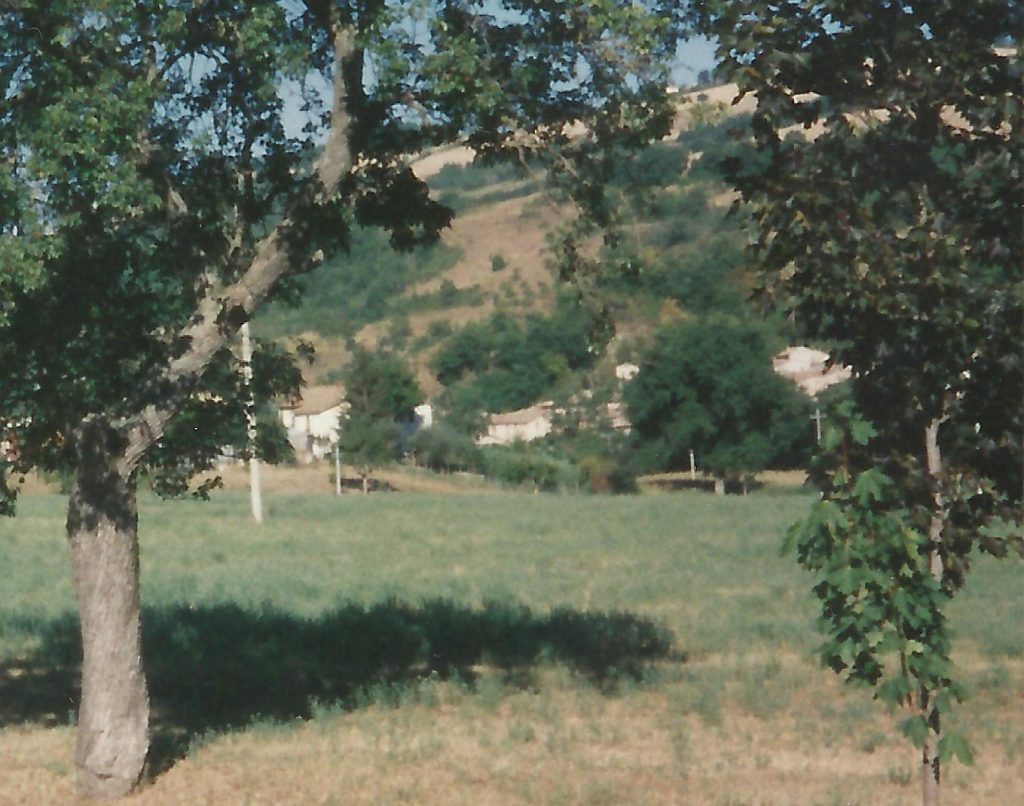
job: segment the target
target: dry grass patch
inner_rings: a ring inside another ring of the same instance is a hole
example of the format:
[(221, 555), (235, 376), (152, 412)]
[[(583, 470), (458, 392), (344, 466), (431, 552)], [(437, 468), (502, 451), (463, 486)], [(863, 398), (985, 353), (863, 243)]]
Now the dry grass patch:
[[(513, 271), (518, 270), (521, 282), (530, 284), (534, 291), (542, 291), (542, 285), (550, 288), (554, 281), (547, 265), (549, 255), (547, 234), (565, 217), (565, 213), (549, 205), (536, 209), (541, 200), (539, 194), (476, 207), (458, 215), (444, 238), (445, 242), (460, 250), (462, 256), (454, 266), (439, 276), (414, 286), (406, 292), (407, 296), (437, 291), (446, 279), (461, 288), (479, 285), (486, 294), (498, 293)], [(491, 270), (491, 259), (498, 254), (507, 262), (507, 268), (497, 272)]]
[[(806, 708), (763, 720), (730, 703), (714, 725), (681, 705), (675, 690), (643, 688), (616, 695), (580, 687), (554, 669), (527, 692), (481, 686), (475, 693), (456, 683), (430, 683), (430, 701), (370, 706), (353, 712), (325, 713), (311, 720), (284, 724), (258, 723), (245, 730), (208, 738), (131, 802), (144, 806), (179, 804), (467, 804), (845, 804), (914, 803), (918, 795), (915, 756), (880, 713), (869, 714), (854, 733), (822, 722), (817, 697), (842, 704), (846, 693), (822, 679), (806, 690)], [(0, 733), (0, 751), (7, 762), (0, 772), (4, 803), (58, 804), (74, 802), (66, 769), (57, 760), (70, 754), (70, 730), (9, 729)], [(1021, 802), (1021, 761), (1008, 759), (999, 745), (986, 741), (978, 746), (985, 763), (975, 769), (952, 768), (945, 783), (946, 802), (1000, 805)]]
[[(464, 495), (485, 492), (500, 492), (502, 488), (477, 475), (466, 473), (441, 474), (410, 466), (394, 465), (373, 471), (372, 478), (396, 492)], [(331, 474), (331, 465), (326, 462), (315, 462), (305, 465), (261, 465), (260, 473), (264, 497), (273, 506), (273, 496), (314, 495), (333, 495), (335, 491)], [(249, 470), (246, 464), (231, 464), (212, 472), (206, 476), (220, 476), (225, 492), (247, 492), (249, 488)], [(350, 468), (343, 468), (343, 478), (354, 486), (360, 477), (350, 472)], [(344, 496), (355, 494), (352, 489), (345, 488)]]

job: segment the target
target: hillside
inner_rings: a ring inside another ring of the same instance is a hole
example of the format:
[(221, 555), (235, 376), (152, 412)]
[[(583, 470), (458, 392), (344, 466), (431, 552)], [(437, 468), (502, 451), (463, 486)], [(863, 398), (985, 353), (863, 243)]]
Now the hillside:
[[(429, 154), (411, 165), (456, 216), (438, 244), (406, 254), (394, 253), (382, 232), (356, 231), (350, 253), (308, 276), (296, 308), (273, 303), (253, 323), (257, 337), (287, 341), (300, 339), (314, 346), (316, 357), (305, 373), (308, 385), (340, 383), (356, 347), (396, 357), (409, 366), (432, 408), (434, 427), (389, 450), (392, 457), (414, 454), (417, 462), (436, 470), (473, 472), (510, 485), (549, 489), (632, 490), (637, 474), (695, 468), (738, 481), (754, 470), (803, 468), (813, 446), (810, 401), (772, 372), (772, 357), (793, 341), (793, 325), (781, 318), (763, 318), (750, 301), (756, 278), (745, 262), (743, 217), (728, 215), (736, 197), (723, 180), (723, 160), (742, 166), (758, 159), (749, 134), (749, 100), (734, 105), (735, 87), (724, 86), (684, 95), (671, 135), (643, 152), (623, 159), (606, 188), (619, 209), (620, 236), (613, 248), (591, 243), (597, 267), (587, 278), (586, 305), (575, 288), (555, 277), (549, 244), (571, 214), (546, 189), (543, 176), (521, 166), (481, 164), (465, 149), (451, 148)], [(529, 420), (477, 444), (501, 412)]]
[[(304, 279), (305, 291), (296, 309), (274, 303), (253, 324), (258, 335), (280, 339), (304, 338), (314, 346), (317, 358), (306, 374), (310, 384), (329, 380), (344, 365), (354, 342), (369, 347), (384, 344), (404, 355), (414, 366), (422, 386), (433, 397), (442, 387), (430, 365), (439, 348), (466, 323), (485, 321), (498, 314), (522, 321), (529, 315), (547, 315), (554, 309), (557, 296), (566, 293), (550, 271), (547, 238), (567, 215), (547, 197), (540, 177), (520, 174), (510, 167), (480, 167), (466, 149), (448, 148), (414, 162), (414, 170), (427, 179), (438, 198), (456, 210), (456, 218), (438, 246), (408, 255), (394, 254), (381, 233), (357, 233), (351, 254)], [(654, 327), (698, 310), (737, 309), (750, 282), (740, 267), (743, 235), (724, 215), (733, 198), (720, 179), (715, 163), (734, 147), (728, 131), (745, 107), (728, 107), (735, 89), (726, 86), (684, 96), (673, 135), (622, 167), (615, 191), (637, 193), (626, 204), (627, 238), (615, 253), (604, 254), (609, 264), (640, 268), (627, 277), (610, 270), (603, 289), (613, 309), (618, 345), (624, 355)]]

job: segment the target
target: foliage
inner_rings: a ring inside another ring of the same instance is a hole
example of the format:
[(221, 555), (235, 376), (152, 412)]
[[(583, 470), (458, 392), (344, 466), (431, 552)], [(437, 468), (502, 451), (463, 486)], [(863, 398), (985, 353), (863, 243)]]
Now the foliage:
[(638, 491), (636, 476), (630, 465), (621, 454), (611, 456), (601, 453), (593, 453), (583, 457), (579, 464), (581, 480), (590, 492), (600, 494), (614, 493), (619, 494), (634, 493)]
[(449, 164), (442, 167), (429, 181), (431, 188), (440, 191), (450, 191), (469, 192), (486, 189), (504, 183), (524, 178), (522, 166), (511, 163), (495, 163), (473, 162), (466, 165)]
[(604, 373), (595, 370), (588, 378), (587, 388), (577, 389), (559, 399), (552, 421), (553, 431), (544, 438), (544, 445), (578, 466), (581, 486), (593, 493), (637, 493), (635, 457), (626, 435), (614, 428), (610, 420), (609, 403), (618, 402), (620, 382), (611, 375), (610, 369), (606, 365)]
[(400, 357), (388, 352), (373, 352), (357, 346), (341, 375), (345, 391), (345, 399), (350, 405), (349, 413), (353, 416), (366, 416), (376, 419), (397, 421), (410, 419), (416, 406), (423, 402), (424, 394), (409, 367)]
[(349, 405), (347, 416), (340, 427), (339, 449), (345, 461), (360, 468), (365, 478), (371, 468), (400, 457), (403, 448), (402, 441), (403, 433), (402, 424), (411, 421), (415, 407), (424, 401), (424, 395), (408, 366), (399, 357), (385, 352), (372, 353), (358, 346), (342, 374), (346, 400)]
[[(948, 668), (949, 640), (944, 624), (948, 600), (962, 587), (975, 548), (998, 555), (1024, 547), (1020, 536), (1024, 370), (1019, 341), (1024, 323), (1024, 231), (1018, 226), (1024, 212), (1023, 151), (1020, 53), (995, 48), (1020, 29), (1020, 8), (1008, 1), (872, 4), (832, 0), (813, 4), (707, 3), (726, 70), (757, 102), (751, 125), (761, 160), (729, 168), (757, 227), (753, 255), (761, 268), (765, 297), (790, 311), (810, 336), (835, 345), (833, 358), (854, 370), (848, 435), (834, 439), (815, 476), (824, 498), (798, 535), (798, 557), (823, 579), (815, 588), (822, 600), (827, 656), (836, 670), (874, 684), (879, 698), (903, 702), (912, 714), (905, 727), (914, 743), (925, 746), (926, 792), (937, 789), (941, 762), (951, 754), (970, 759), (955, 733), (941, 734), (941, 715), (960, 692)], [(878, 654), (902, 651), (903, 665), (880, 664)]]
[(722, 318), (690, 319), (665, 327), (656, 334), (655, 342), (640, 361), (640, 373), (625, 387), (624, 398), (633, 428), (633, 440), (642, 465), (650, 469), (682, 469), (689, 466), (689, 450), (693, 450), (700, 466), (719, 476), (734, 476), (771, 467), (782, 468), (799, 466), (809, 454), (812, 439), (808, 401), (800, 395), (795, 386), (775, 374), (771, 366), (772, 351), (763, 327)]
[(621, 167), (615, 186), (627, 202), (634, 228), (623, 227), (620, 239), (602, 252), (606, 270), (595, 274), (594, 285), (613, 312), (635, 301), (672, 299), (689, 312), (706, 314), (711, 311), (736, 312), (745, 309), (750, 284), (742, 250), (745, 239), (738, 219), (726, 215), (727, 210), (711, 201), (724, 192), (722, 164), (733, 158), (744, 164), (757, 157), (744, 115), (711, 124), (697, 124), (683, 131), (675, 143), (661, 143)]
[(341, 426), (338, 439), (338, 447), (342, 462), (356, 466), (363, 478), (364, 484), (373, 469), (400, 457), (402, 449), (401, 443), (402, 431), (401, 426), (394, 421), (378, 419), (365, 415), (350, 415)]
[[(812, 477), (824, 494), (806, 521), (793, 527), (786, 541), (790, 549), (796, 545), (799, 562), (822, 578), (815, 587), (829, 635), (821, 648), (822, 662), (850, 679), (877, 686), (877, 698), (892, 708), (904, 707), (913, 712), (916, 691), (938, 692), (929, 711), (907, 718), (900, 727), (919, 747), (955, 702), (964, 698), (964, 688), (952, 679), (951, 643), (944, 606), (948, 598), (929, 566), (929, 512), (905, 509), (906, 493), (883, 467), (872, 466), (869, 457), (876, 432), (871, 425), (857, 415), (849, 398), (831, 409)], [(945, 747), (956, 748), (959, 760), (970, 763), (970, 752), (958, 733), (947, 730), (939, 753), (945, 761)]]
[[(602, 186), (587, 180), (602, 175), (615, 157), (666, 134), (671, 115), (665, 87), (673, 54), (685, 26), (682, 12), (666, 1), (425, 0), (421, 2), (129, 2), (125, 0), (43, 3), (30, 0), (0, 5), (0, 256), (5, 262), (0, 287), (0, 412), (19, 421), (17, 468), (74, 471), (67, 530), (81, 596), (84, 649), (77, 768), (83, 792), (118, 797), (139, 785), (149, 747), (148, 695), (140, 655), (136, 484), (141, 474), (206, 468), (216, 434), (183, 424), (181, 413), (233, 398), (210, 368), (230, 364), (230, 339), (268, 300), (295, 292), (295, 277), (345, 253), (358, 226), (384, 229), (395, 249), (408, 250), (435, 241), (452, 216), (408, 166), (408, 155), (457, 140), (496, 160), (531, 153), (546, 157), (554, 183), (598, 229), (608, 217)], [(303, 128), (295, 132), (284, 98), (295, 98)], [(565, 132), (569, 124), (581, 123), (588, 137), (573, 141)], [(115, 712), (100, 705), (127, 693), (128, 706)], [(3, 510), (11, 509), (10, 489), (3, 483)]]
[(613, 179), (613, 183), (620, 188), (666, 188), (678, 183), (682, 175), (686, 160), (686, 153), (675, 145), (666, 143), (659, 143), (649, 147), (631, 159), (625, 161), (619, 166)]
[(438, 420), (457, 433), (472, 437), (480, 436), (486, 429), (486, 407), (481, 390), (476, 384), (462, 383), (444, 388), (435, 399), (438, 412)]
[[(599, 0), (565, 4), (552, 26), (545, 5), (511, 0), (501, 8), (474, 2), (387, 3), (365, 8), (322, 3), (286, 4), (263, 0), (242, 6), (108, 3), (5, 5), (0, 23), (1, 99), (0, 246), (6, 268), (0, 286), (0, 365), (6, 378), (0, 402), (6, 416), (31, 417), (32, 427), (20, 435), (22, 466), (75, 467), (76, 427), (88, 417), (134, 426), (145, 407), (166, 400), (150, 442), (188, 459), (162, 462), (199, 469), (215, 435), (191, 431), (186, 445), (168, 430), (178, 409), (203, 396), (228, 398), (205, 369), (228, 358), (222, 351), (191, 364), (197, 309), (209, 306), (200, 322), (222, 342), (268, 298), (295, 297), (298, 277), (319, 264), (342, 267), (343, 313), (357, 320), (412, 276), (437, 270), (418, 259), (393, 274), (365, 256), (386, 251), (371, 228), (385, 229), (392, 246), (407, 250), (434, 241), (451, 216), (406, 167), (404, 155), (458, 139), (493, 159), (525, 155), (556, 171), (562, 192), (597, 210), (599, 189), (570, 182), (571, 167), (601, 162), (656, 136), (668, 126), (668, 106), (663, 88), (675, 42), (684, 30), (682, 15), (656, 2), (645, 5)], [(296, 94), (307, 124), (299, 133), (286, 126), (284, 94)], [(558, 121), (584, 121), (594, 137), (579, 145), (566, 138)], [(240, 280), (273, 254), (271, 280)], [(355, 251), (357, 271), (339, 257)], [(189, 377), (169, 377), (187, 364)]]
[(513, 487), (531, 487), (535, 490), (550, 492), (578, 489), (580, 480), (579, 469), (569, 461), (554, 454), (539, 444), (518, 442), (510, 445), (493, 445), (482, 448), (482, 469), (486, 476)]
[(349, 251), (312, 273), (301, 277), (287, 296), (267, 306), (256, 318), (255, 327), (263, 335), (275, 337), (312, 331), (327, 336), (346, 336), (355, 334), (365, 324), (379, 320), (392, 311), (395, 298), (412, 285), (436, 276), (454, 264), (459, 256), (457, 251), (441, 242), (420, 246), (408, 252), (398, 252), (389, 247), (387, 235), (376, 229), (359, 228), (352, 233)]
[(688, 160), (692, 160), (688, 173), (691, 179), (724, 180), (726, 163), (734, 170), (738, 167), (745, 171), (753, 170), (766, 161), (765, 156), (756, 149), (751, 133), (751, 115), (739, 114), (726, 117), (718, 121), (694, 125), (680, 133), (677, 140)]
[(537, 401), (570, 372), (593, 365), (595, 354), (590, 341), (592, 321), (587, 311), (563, 296), (551, 316), (529, 314), (522, 325), (507, 314), (499, 312), (486, 321), (466, 325), (449, 338), (433, 358), (432, 366), (440, 382), (447, 387), (472, 387), (482, 410), (497, 412), (522, 408)]
[(530, 158), (518, 163), (497, 162), (479, 159), (467, 165), (448, 164), (428, 180), (431, 189), (438, 193), (438, 199), (454, 210), (459, 211), (472, 207), (531, 195), (543, 190), (542, 165)]
[(458, 288), (450, 279), (444, 279), (435, 292), (421, 293), (395, 300), (391, 300), (391, 308), (403, 312), (420, 312), (432, 310), (447, 310), (459, 306), (480, 306), (484, 302), (483, 293), (478, 285)]
[(410, 447), (415, 455), (417, 464), (436, 470), (445, 472), (460, 471), (476, 471), (482, 467), (482, 456), (473, 439), (465, 433), (441, 422), (429, 428), (421, 429), (414, 434), (410, 442)]

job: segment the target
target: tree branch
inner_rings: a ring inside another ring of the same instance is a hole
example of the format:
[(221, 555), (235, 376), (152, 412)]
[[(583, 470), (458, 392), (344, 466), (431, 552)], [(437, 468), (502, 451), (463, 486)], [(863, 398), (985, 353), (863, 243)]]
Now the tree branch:
[(351, 142), (352, 116), (345, 69), (347, 62), (358, 55), (353, 28), (341, 24), (337, 10), (332, 7), (330, 32), (334, 51), (334, 73), (331, 124), (326, 143), (313, 172), (274, 229), (256, 245), (253, 258), (240, 278), (225, 288), (208, 287), (198, 301), (190, 323), (179, 332), (176, 340), (185, 347), (169, 363), (149, 387), (159, 391), (159, 403), (150, 403), (117, 425), (125, 440), (125, 450), (117, 471), (126, 477), (134, 473), (147, 451), (164, 435), (168, 426), (218, 352), (224, 347), (240, 325), (252, 316), (275, 285), (293, 269), (299, 258), (288, 237), (306, 209), (325, 204), (335, 196), (343, 179), (353, 167)]

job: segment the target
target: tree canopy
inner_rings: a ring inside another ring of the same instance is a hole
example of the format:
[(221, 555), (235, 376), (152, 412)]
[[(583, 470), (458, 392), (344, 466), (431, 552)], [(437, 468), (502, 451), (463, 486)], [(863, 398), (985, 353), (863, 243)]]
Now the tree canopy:
[(451, 336), (434, 356), (432, 366), (439, 381), (447, 387), (445, 398), (449, 404), (457, 400), (470, 401), (481, 410), (493, 412), (507, 411), (529, 406), (546, 394), (570, 372), (591, 366), (597, 354), (592, 338), (593, 319), (588, 311), (563, 293), (550, 315), (530, 314), (522, 324), (506, 313), (497, 313), (484, 322), (467, 324)]
[[(137, 784), (148, 747), (148, 697), (140, 658), (136, 482), (142, 473), (186, 473), (203, 468), (216, 437), (209, 418), (188, 422), (191, 409), (236, 406), (236, 394), (217, 380), (232, 375), (229, 345), (237, 328), (270, 298), (295, 292), (297, 277), (347, 250), (354, 226), (383, 228), (396, 249), (433, 241), (452, 215), (408, 167), (409, 156), (440, 143), (465, 142), (485, 159), (532, 158), (547, 166), (556, 184), (596, 226), (608, 219), (601, 186), (618, 155), (665, 133), (672, 115), (664, 87), (685, 19), (679, 4), (665, 0), (348, 0), (209, 2), (101, 0), (19, 1), (0, 5), (0, 377), (0, 412), (15, 423), (19, 448), (15, 469), (67, 469), (75, 476), (69, 503), (68, 532), (82, 619), (84, 664), (76, 764), (82, 789), (93, 794), (121, 794)], [(275, 373), (275, 388), (296, 387), (298, 373)]]
[(385, 353), (374, 353), (358, 347), (341, 375), (349, 408), (339, 430), (339, 448), (345, 461), (358, 467), (364, 477), (364, 486), (370, 469), (400, 457), (403, 424), (411, 422), (416, 406), (423, 402), (425, 395), (408, 367), (399, 357)]
[[(150, 442), (174, 443), (173, 413), (211, 384), (205, 367), (225, 359), (226, 336), (266, 298), (291, 290), (295, 277), (346, 248), (354, 225), (383, 226), (400, 249), (433, 240), (450, 218), (409, 170), (406, 155), (441, 142), (462, 141), (488, 156), (558, 151), (550, 161), (564, 185), (585, 166), (600, 173), (600, 152), (650, 139), (668, 124), (660, 86), (680, 26), (679, 14), (658, 3), (572, 2), (284, 3), (264, 1), (249, 3), (17, 3), (2, 10), (0, 77), (3, 84), (0, 201), (4, 261), (1, 366), (8, 379), (0, 405), (7, 416), (31, 417), (32, 427), (21, 436), (25, 463), (75, 465), (74, 431), (85, 418), (101, 414)], [(574, 140), (564, 128), (569, 123), (586, 125), (588, 136)], [(578, 196), (597, 206), (595, 188), (587, 185)]]
[(879, 698), (908, 708), (904, 730), (924, 751), (926, 802), (937, 802), (940, 761), (953, 755), (970, 757), (961, 736), (940, 730), (940, 717), (961, 692), (953, 678), (945, 616), (947, 600), (962, 586), (975, 548), (1002, 556), (1020, 541), (1024, 375), (1019, 338), (1024, 330), (1023, 147), (1020, 55), (1013, 43), (1022, 22), (1020, 4), (1004, 0), (878, 3), (827, 0), (813, 3), (704, 3), (705, 23), (719, 38), (723, 70), (757, 100), (751, 127), (761, 159), (730, 170), (756, 231), (751, 255), (761, 269), (765, 297), (790, 312), (804, 332), (833, 346), (833, 359), (853, 368), (853, 406), (841, 412), (844, 428), (828, 437), (814, 477), (824, 496), (810, 520), (794, 536), (801, 561), (817, 573), (827, 638), (822, 657), (841, 674), (876, 685)]
[(809, 415), (811, 402), (772, 370), (772, 352), (763, 327), (719, 317), (687, 320), (660, 329), (651, 348), (641, 357), (639, 374), (625, 387), (624, 396), (633, 430), (631, 437), (638, 450), (640, 463), (650, 469), (664, 470), (689, 468), (689, 450), (693, 450), (700, 466), (721, 477), (751, 473), (770, 467), (793, 467), (808, 457), (813, 440)]

